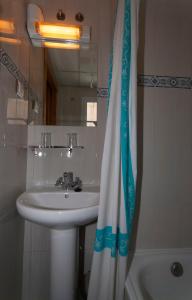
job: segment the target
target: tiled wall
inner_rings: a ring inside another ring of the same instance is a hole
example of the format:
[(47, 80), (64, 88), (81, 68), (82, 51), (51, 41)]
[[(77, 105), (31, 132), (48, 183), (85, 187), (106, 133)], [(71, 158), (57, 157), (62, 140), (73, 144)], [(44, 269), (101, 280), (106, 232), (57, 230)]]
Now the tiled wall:
[(149, 0), (141, 2), (141, 14), (139, 60), (138, 70), (140, 74), (152, 74), (156, 76), (145, 76), (141, 79), (147, 87), (139, 87), (138, 94), (139, 157), (140, 165), (143, 165), (142, 172), (141, 199), (139, 203), (140, 208), (136, 247), (140, 249), (149, 248), (169, 248), (192, 247), (192, 221), (191, 217), (192, 211), (191, 199), (192, 195), (192, 106), (192, 92), (191, 88), (192, 66), (191, 54), (192, 44), (190, 29), (192, 25), (191, 13), (192, 2), (187, 0), (178, 0), (174, 1), (166, 0), (158, 1)]
[[(19, 194), (25, 190), (26, 180), (27, 150), (22, 146), (27, 145), (27, 125), (14, 125), (8, 124), (7, 115), (8, 99), (16, 99), (16, 80), (3, 64), (0, 63), (0, 267), (0, 298), (4, 300), (14, 299), (21, 300), (22, 268), (23, 240), (23, 223), (16, 213), (16, 200)], [(0, 49), (3, 47), (27, 79), (28, 72), (28, 52), (29, 48), (26, 36), (23, 29), (25, 22), (25, 14), (24, 1), (12, 1), (2, 0), (0, 4), (0, 18), (14, 20), (16, 31), (16, 38), (20, 39), (20, 45), (15, 45), (0, 43)], [(0, 60), (3, 59), (1, 50), (0, 53)]]
[(16, 97), (15, 92), (15, 81), (7, 71), (7, 70), (1, 67), (0, 70), (0, 120), (1, 118), (0, 125), (0, 266), (0, 298), (7, 300), (14, 298), (20, 300), (22, 267), (23, 223), (16, 213), (16, 198), (25, 190), (26, 180), (26, 169), (27, 159), (26, 150), (22, 146), (27, 144), (27, 126), (17, 125), (8, 125), (6, 118), (7, 101), (9, 97)]
[(27, 184), (27, 188), (29, 189), (36, 186), (54, 185), (58, 177), (62, 176), (64, 171), (72, 171), (74, 175), (80, 177), (84, 184), (88, 184), (99, 185), (100, 179), (100, 161), (101, 156), (99, 144), (101, 142), (98, 135), (98, 131), (97, 127), (91, 127), (49, 126), (28, 126), (28, 145), (37, 145), (41, 144), (41, 132), (51, 132), (51, 137), (52, 145), (67, 145), (68, 143), (67, 134), (75, 132), (78, 138), (78, 144), (85, 147), (82, 149), (77, 149), (73, 150), (71, 159), (67, 157), (67, 150), (63, 149), (46, 149), (43, 153), (43, 157), (35, 156), (31, 149), (28, 149)]

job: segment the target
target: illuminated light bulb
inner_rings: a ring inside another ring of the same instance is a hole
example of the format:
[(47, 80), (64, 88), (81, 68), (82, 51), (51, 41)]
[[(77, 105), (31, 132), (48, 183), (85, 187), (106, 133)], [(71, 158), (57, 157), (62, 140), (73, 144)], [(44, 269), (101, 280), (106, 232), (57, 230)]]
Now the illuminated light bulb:
[(64, 43), (48, 42), (44, 42), (44, 46), (48, 48), (64, 49), (76, 50), (80, 49), (80, 45), (75, 43)]
[(36, 29), (38, 34), (45, 38), (50, 38), (66, 40), (73, 40), (77, 41), (80, 40), (80, 34), (81, 36), (80, 27), (78, 26), (67, 26), (62, 24), (56, 23), (40, 22), (36, 22)]

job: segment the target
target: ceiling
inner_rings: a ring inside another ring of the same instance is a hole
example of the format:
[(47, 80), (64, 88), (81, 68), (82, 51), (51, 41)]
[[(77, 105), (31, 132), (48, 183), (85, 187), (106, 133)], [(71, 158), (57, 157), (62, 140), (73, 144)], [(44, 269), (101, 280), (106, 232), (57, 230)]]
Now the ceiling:
[(56, 82), (60, 86), (81, 86), (90, 87), (92, 84), (95, 88), (97, 85), (97, 61), (98, 63), (97, 54), (97, 49), (95, 45), (90, 45), (89, 47), (83, 48), (81, 46), (80, 50), (53, 49), (48, 49), (48, 61), (49, 67)]

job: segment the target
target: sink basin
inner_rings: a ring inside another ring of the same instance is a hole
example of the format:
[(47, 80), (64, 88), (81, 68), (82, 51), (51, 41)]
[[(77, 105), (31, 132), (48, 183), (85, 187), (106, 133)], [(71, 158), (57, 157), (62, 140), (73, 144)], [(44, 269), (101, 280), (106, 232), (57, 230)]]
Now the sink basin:
[(65, 299), (69, 300), (73, 300), (77, 299), (76, 291), (77, 273), (76, 260), (78, 236), (78, 226), (90, 223), (96, 219), (98, 214), (99, 194), (98, 192), (91, 190), (80, 192), (65, 192), (61, 190), (51, 189), (53, 190), (45, 190), (26, 192), (20, 195), (16, 202), (18, 213), (25, 219), (38, 224), (50, 227), (50, 300), (61, 300)]
[(54, 228), (68, 227), (72, 227), (89, 223), (95, 219), (98, 215), (99, 193), (95, 192), (72, 192), (57, 191), (55, 192), (25, 192), (18, 198), (16, 203), (19, 214), (25, 219), (46, 226)]

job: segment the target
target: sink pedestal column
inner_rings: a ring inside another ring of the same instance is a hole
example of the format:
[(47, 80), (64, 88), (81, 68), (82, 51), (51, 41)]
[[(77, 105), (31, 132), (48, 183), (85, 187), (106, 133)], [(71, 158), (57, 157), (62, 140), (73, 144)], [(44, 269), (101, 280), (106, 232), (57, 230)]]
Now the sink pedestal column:
[(75, 300), (76, 280), (77, 268), (76, 253), (77, 249), (76, 245), (77, 241), (77, 228), (71, 228), (69, 229), (51, 229), (51, 271), (50, 269), (51, 277), (51, 300)]

